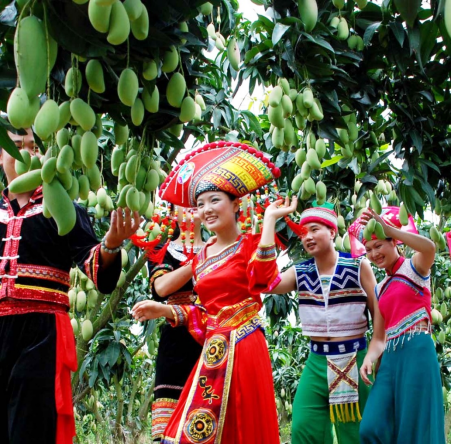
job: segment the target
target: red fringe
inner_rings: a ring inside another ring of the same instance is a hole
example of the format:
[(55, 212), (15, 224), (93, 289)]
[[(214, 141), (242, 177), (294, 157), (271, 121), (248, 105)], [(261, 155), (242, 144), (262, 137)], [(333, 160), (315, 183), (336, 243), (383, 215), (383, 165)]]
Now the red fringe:
[(278, 235), (278, 234), (275, 233), (275, 243), (278, 249), (284, 251), (288, 248), (287, 247), (280, 239)]
[(161, 265), (169, 245), (169, 241), (165, 243), (161, 249), (156, 251), (155, 249), (150, 250), (147, 252), (147, 256), (152, 263), (159, 265)]
[(181, 262), (181, 266), (184, 266), (191, 262), (196, 255), (194, 252), (194, 248), (192, 248), (190, 252), (190, 253), (187, 254), (187, 259), (185, 261)]
[(306, 228), (292, 221), (290, 217), (289, 216), (285, 216), (284, 220), (285, 218), (286, 223), (291, 230), (298, 236), (301, 237), (305, 235), (306, 233)]
[(152, 250), (161, 242), (162, 236), (159, 234), (154, 240), (150, 241), (145, 241), (146, 235), (142, 236), (139, 236), (135, 234), (130, 237), (130, 238), (133, 244), (139, 248), (149, 251), (150, 250)]

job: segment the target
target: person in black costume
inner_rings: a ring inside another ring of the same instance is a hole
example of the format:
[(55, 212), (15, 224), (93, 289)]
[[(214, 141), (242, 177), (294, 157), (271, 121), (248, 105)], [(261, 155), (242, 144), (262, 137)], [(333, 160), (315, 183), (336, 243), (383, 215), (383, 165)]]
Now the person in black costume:
[[(199, 345), (185, 327), (175, 328), (166, 323), (162, 329), (156, 364), (156, 375), (152, 413), (152, 437), (154, 441), (160, 441), (167, 424), (176, 406), (182, 390), (188, 377), (200, 355), (203, 346)], [(194, 253), (198, 252), (202, 245), (200, 230), (200, 222), (195, 210), (187, 216), (192, 219), (192, 229), (184, 232), (177, 228), (175, 235), (179, 230), (179, 235), (175, 240), (170, 242), (161, 264), (148, 263), (150, 271), (150, 289), (152, 298), (156, 301), (179, 305), (194, 304), (197, 296), (193, 294), (193, 285), (190, 272), (191, 268), (190, 264), (182, 265), (187, 259), (187, 250), (184, 239), (194, 240), (188, 250), (194, 249)], [(180, 288), (174, 288), (174, 274), (187, 274), (186, 283)], [(177, 208), (178, 214), (178, 225), (185, 228), (186, 224), (185, 217), (187, 213), (181, 208)]]
[[(7, 187), (0, 197), (0, 444), (72, 444), (75, 431), (72, 402), (70, 371), (77, 369), (74, 335), (68, 314), (69, 306), (68, 290), (70, 285), (69, 272), (74, 262), (91, 278), (98, 289), (105, 294), (114, 290), (121, 271), (121, 260), (119, 252), (123, 241), (133, 234), (139, 226), (140, 220), (138, 212), (133, 215), (126, 209), (124, 216), (121, 209), (112, 212), (110, 228), (101, 244), (97, 239), (86, 211), (74, 203), (77, 217), (74, 228), (64, 236), (59, 236), (55, 220), (44, 217), (42, 185), (30, 192), (12, 193)], [(0, 163), (9, 184), (17, 177), (14, 158), (4, 150), (0, 150)], [(25, 136), (10, 134), (18, 148), (25, 149), (32, 155), (36, 152), (32, 131), (28, 130)]]

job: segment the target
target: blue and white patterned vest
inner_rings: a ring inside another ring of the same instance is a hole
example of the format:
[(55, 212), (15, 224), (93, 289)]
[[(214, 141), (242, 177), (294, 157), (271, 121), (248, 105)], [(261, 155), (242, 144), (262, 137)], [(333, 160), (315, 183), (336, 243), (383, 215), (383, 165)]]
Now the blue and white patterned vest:
[(357, 335), (367, 332), (368, 324), (366, 313), (367, 296), (360, 283), (360, 272), (361, 258), (354, 259), (349, 254), (338, 252), (335, 270), (330, 282), (329, 291), (324, 293), (316, 264), (314, 258), (294, 266), (296, 275), (299, 298), (299, 313), (304, 335), (310, 336), (333, 337), (344, 337)]

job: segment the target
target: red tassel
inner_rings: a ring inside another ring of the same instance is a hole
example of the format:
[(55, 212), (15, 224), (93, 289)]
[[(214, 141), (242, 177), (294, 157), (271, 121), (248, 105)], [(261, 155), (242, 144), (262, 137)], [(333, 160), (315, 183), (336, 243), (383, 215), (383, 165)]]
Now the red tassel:
[(170, 242), (166, 242), (161, 249), (156, 251), (155, 249), (149, 250), (147, 254), (147, 256), (152, 263), (159, 265), (161, 265), (165, 256), (167, 250)]
[(284, 218), (286, 222), (289, 227), (297, 236), (302, 237), (306, 234), (307, 230), (305, 226), (302, 226), (292, 221), (289, 216), (285, 216), (285, 218)]
[(130, 238), (133, 244), (139, 248), (141, 249), (148, 250), (148, 251), (152, 250), (161, 242), (162, 236), (159, 234), (154, 240), (150, 241), (145, 241), (146, 236), (139, 236), (135, 234), (130, 237)]
[(192, 248), (190, 252), (190, 253), (187, 254), (187, 259), (182, 262), (181, 261), (181, 266), (184, 266), (191, 262), (196, 255), (194, 251), (194, 248)]
[(275, 233), (275, 243), (278, 249), (283, 250), (283, 251), (287, 249), (287, 247), (280, 239), (278, 235), (278, 234)]

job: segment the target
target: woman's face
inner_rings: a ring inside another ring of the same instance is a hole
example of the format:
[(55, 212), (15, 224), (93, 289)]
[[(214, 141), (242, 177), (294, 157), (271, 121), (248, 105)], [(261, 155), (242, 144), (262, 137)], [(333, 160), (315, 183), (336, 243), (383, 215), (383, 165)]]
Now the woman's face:
[(305, 249), (311, 256), (315, 256), (320, 255), (324, 253), (330, 249), (335, 236), (336, 235), (335, 230), (332, 229), (323, 224), (315, 222), (311, 222), (304, 225), (305, 231), (301, 238), (303, 245)]
[(394, 264), (397, 259), (399, 255), (397, 251), (396, 244), (396, 240), (381, 240), (377, 239), (375, 240), (367, 241), (365, 245), (367, 258), (377, 267), (383, 269), (389, 269)]
[(236, 225), (235, 213), (240, 209), (238, 199), (231, 200), (226, 193), (219, 191), (210, 191), (201, 194), (197, 200), (197, 206), (199, 218), (208, 230), (216, 232), (225, 229), (229, 229)]

